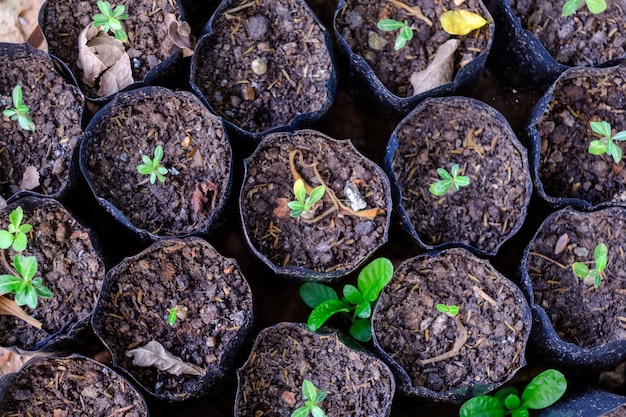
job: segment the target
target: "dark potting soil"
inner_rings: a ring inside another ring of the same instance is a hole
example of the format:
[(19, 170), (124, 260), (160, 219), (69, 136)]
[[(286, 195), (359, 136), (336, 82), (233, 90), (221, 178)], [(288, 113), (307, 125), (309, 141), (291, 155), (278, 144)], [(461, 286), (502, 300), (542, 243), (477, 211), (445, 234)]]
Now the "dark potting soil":
[[(589, 122), (605, 120), (611, 125), (613, 134), (626, 128), (626, 116), (623, 111), (623, 104), (626, 100), (626, 93), (624, 89), (626, 81), (626, 68), (618, 66), (604, 69), (577, 68), (565, 73), (556, 83), (546, 110), (536, 125), (541, 142), (539, 166), (539, 176), (547, 195), (557, 197), (573, 197), (585, 200), (594, 205), (608, 201), (626, 201), (626, 172), (623, 161), (617, 165), (609, 155), (594, 156), (588, 153), (588, 148), (591, 141), (598, 138), (590, 128)], [(623, 147), (620, 142), (613, 142), (618, 146)]]
[[(350, 270), (357, 266), (386, 241), (389, 224), (389, 188), (382, 170), (356, 152), (350, 143), (335, 141), (317, 132), (304, 130), (293, 134), (275, 134), (265, 140), (247, 161), (247, 173), (241, 192), (241, 207), (245, 232), (251, 244), (277, 267), (298, 266), (320, 272), (330, 272), (338, 270)], [(329, 210), (329, 214), (314, 221), (291, 217), (287, 203), (295, 199), (293, 186), (296, 179), (290, 167), (291, 159), (295, 169), (312, 188), (320, 185), (322, 178), (327, 188), (321, 205), (315, 213), (318, 217)], [(328, 195), (331, 190), (339, 200), (348, 205), (344, 189), (347, 183), (355, 184), (367, 205), (365, 209), (379, 209), (374, 218), (365, 218), (346, 212), (333, 203)], [(317, 179), (315, 169), (319, 175)]]
[[(304, 1), (275, 2), (270, 0), (250, 1), (232, 0), (213, 20), (212, 33), (204, 39), (195, 52), (196, 67), (193, 81), (198, 87), (216, 112), (242, 129), (256, 133), (289, 124), (297, 115), (320, 111), (328, 104), (329, 96), (326, 86), (332, 73), (332, 64), (330, 54), (324, 42), (324, 29), (317, 21)], [(255, 65), (262, 60), (267, 72), (259, 71)]]
[[(220, 120), (209, 112), (192, 93), (181, 91), (174, 92), (163, 88), (149, 88), (119, 94), (109, 105), (101, 119), (89, 126), (86, 136), (88, 147), (81, 155), (97, 196), (109, 201), (136, 227), (160, 235), (182, 235), (198, 231), (205, 227), (214, 211), (225, 195), (230, 173), (231, 150)], [(163, 184), (157, 180), (151, 185), (147, 176), (139, 173), (136, 167), (142, 163), (142, 155), (148, 155), (151, 159), (156, 145), (162, 145), (164, 152), (162, 163), (169, 171)]]
[[(128, 36), (128, 40), (124, 45), (130, 59), (132, 74), (134, 81), (141, 81), (149, 71), (172, 55), (177, 48), (167, 34), (167, 27), (165, 23), (165, 14), (173, 14), (177, 20), (181, 19), (179, 10), (174, 0), (147, 1), (149, 0), (124, 0), (125, 12), (129, 15), (128, 19), (122, 20), (122, 25)], [(99, 87), (98, 83), (93, 87), (89, 87), (83, 80), (83, 73), (77, 64), (79, 49), (78, 38), (83, 29), (92, 23), (92, 16), (100, 12), (95, 1), (83, 1), (77, 0), (67, 1), (49, 0), (42, 10), (41, 22), (43, 22), (42, 29), (48, 43), (49, 52), (59, 58), (66, 63), (74, 75), (82, 91), (89, 97), (95, 98)], [(111, 2), (114, 6), (121, 3)]]
[[(450, 249), (434, 257), (422, 256), (407, 260), (398, 267), (390, 284), (383, 290), (372, 319), (373, 331), (380, 346), (406, 370), (414, 387), (421, 386), (437, 392), (453, 391), (471, 384), (477, 385), (502, 383), (509, 379), (524, 362), (524, 349), (530, 328), (524, 322), (524, 309), (529, 309), (520, 291), (485, 261), (479, 259), (462, 249)], [(456, 319), (438, 312), (436, 304), (458, 305), (460, 311)], [(452, 351), (455, 343), (463, 334), (463, 327), (466, 331), (467, 339), (455, 356), (434, 360), (440, 355)], [(433, 359), (432, 363), (421, 363)], [(457, 319), (462, 327), (458, 328)]]
[(235, 409), (235, 417), (249, 417), (253, 416), (276, 417), (289, 416), (297, 408), (304, 404), (301, 387), (305, 378), (313, 382), (317, 389), (327, 389), (327, 396), (321, 405), (328, 416), (360, 416), (375, 417), (388, 415), (392, 400), (394, 383), (392, 374), (382, 361), (368, 354), (348, 348), (335, 334), (317, 334), (306, 330), (301, 326), (290, 323), (282, 323), (260, 332), (248, 362), (238, 372), (239, 384)]
[[(202, 390), (202, 377), (193, 375), (175, 375), (149, 367), (136, 366), (126, 352), (131, 349), (145, 346), (149, 341), (158, 341), (167, 350), (184, 361), (200, 367), (204, 375), (212, 374), (217, 378), (221, 376), (225, 351), (242, 326), (248, 322), (252, 313), (252, 298), (249, 286), (232, 260), (222, 257), (206, 242), (198, 238), (161, 240), (143, 252), (122, 262), (107, 275), (107, 292), (102, 293), (94, 323), (95, 331), (105, 342), (113, 354), (113, 362), (128, 371), (149, 391), (169, 400), (182, 400)], [(167, 323), (168, 309), (176, 306), (187, 308), (187, 318), (177, 320), (172, 327)]]
[(552, 56), (560, 63), (571, 66), (591, 66), (600, 64), (610, 60), (621, 58), (626, 55), (626, 38), (623, 29), (626, 25), (626, 1), (622, 0), (606, 1), (608, 9), (598, 15), (591, 14), (582, 1), (581, 6), (575, 14), (567, 17), (561, 15), (564, 2), (556, 1), (526, 0), (509, 0), (515, 15), (519, 18), (523, 27), (536, 35)]
[[(424, 102), (419, 111), (408, 117), (398, 129), (398, 147), (393, 159), (393, 171), (400, 185), (402, 196), (402, 204), (422, 241), (428, 245), (436, 245), (451, 242), (461, 242), (485, 251), (493, 251), (523, 222), (529, 199), (528, 189), (530, 180), (526, 154), (510, 127), (496, 111), (485, 106), (473, 107), (469, 99), (442, 99)], [(449, 171), (454, 164), (459, 164), (460, 174), (471, 177), (469, 185), (440, 197), (432, 195), (428, 187), (440, 178), (437, 173), (437, 168), (442, 167)]]
[(105, 416), (144, 417), (149, 414), (141, 396), (128, 382), (112, 371), (95, 361), (79, 357), (51, 358), (31, 363), (16, 376), (0, 405), (3, 416)]
[[(530, 248), (527, 259), (527, 271), (531, 279), (536, 304), (544, 308), (558, 334), (563, 340), (585, 347), (599, 346), (611, 341), (626, 339), (626, 325), (624, 315), (626, 308), (626, 254), (626, 208), (612, 208), (590, 213), (581, 213), (568, 208), (561, 211), (547, 219), (539, 230)], [(595, 289), (592, 283), (586, 283), (575, 276), (571, 265), (575, 262), (586, 262), (590, 269), (594, 268), (594, 248), (601, 242), (605, 243), (609, 250), (606, 274), (600, 287)]]
[[(0, 315), (0, 346), (16, 346), (25, 350), (32, 350), (38, 342), (62, 330), (66, 325), (73, 326), (92, 312), (104, 278), (105, 270), (103, 262), (93, 245), (87, 230), (83, 227), (58, 203), (53, 200), (47, 200), (43, 205), (33, 208), (28, 204), (22, 205), (24, 215), (22, 224), (31, 224), (33, 228), (29, 235), (27, 247), (23, 256), (36, 256), (38, 263), (37, 276), (43, 277), (43, 282), (54, 294), (52, 298), (44, 299), (40, 298), (36, 310), (24, 307), (29, 314), (42, 323), (42, 329), (39, 330), (12, 316)], [(2, 273), (13, 274), (12, 269), (7, 268), (6, 263), (11, 264), (15, 253), (10, 249), (1, 251), (3, 258)], [(10, 205), (1, 217), (1, 228), (6, 229), (9, 223), (8, 215), (16, 206)]]
[[(405, 6), (419, 8), (430, 24), (424, 20), (409, 14), (406, 9), (386, 0), (346, 0), (346, 7), (339, 12), (335, 23), (339, 34), (345, 39), (353, 52), (364, 58), (384, 85), (395, 95), (401, 97), (409, 97), (414, 94), (410, 79), (413, 73), (423, 71), (432, 61), (440, 46), (450, 39), (455, 38), (461, 41), (454, 55), (454, 73), (479, 55), (487, 51), (492, 34), (488, 25), (476, 30), (465, 36), (453, 36), (444, 31), (438, 17), (447, 10), (462, 9), (472, 11), (481, 15), (486, 19), (484, 8), (479, 0), (467, 0), (460, 6), (453, 0), (437, 1), (433, 2), (416, 0), (402, 2)], [(400, 21), (406, 20), (415, 28), (413, 39), (409, 41), (405, 47), (398, 51), (393, 50), (398, 31), (383, 32), (377, 28), (377, 21), (390, 18)]]
[(4, 44), (0, 49), (0, 111), (13, 107), (12, 90), (17, 85), (21, 86), (23, 94), (23, 103), (29, 107), (31, 117), (35, 125), (35, 132), (27, 131), (18, 126), (18, 122), (0, 115), (0, 140), (2, 147), (0, 154), (0, 196), (5, 199), (17, 192), (26, 189), (49, 195), (58, 193), (68, 183), (69, 167), (74, 149), (82, 137), (81, 122), (84, 100), (79, 90), (67, 82), (57, 73), (53, 64), (47, 54), (24, 45), (14, 45)]

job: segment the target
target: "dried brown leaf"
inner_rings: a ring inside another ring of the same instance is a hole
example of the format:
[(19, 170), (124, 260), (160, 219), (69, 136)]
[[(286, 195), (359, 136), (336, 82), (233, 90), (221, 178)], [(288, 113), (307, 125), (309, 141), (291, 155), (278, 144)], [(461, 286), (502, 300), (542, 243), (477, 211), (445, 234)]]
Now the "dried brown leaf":
[(129, 350), (125, 353), (127, 357), (133, 357), (133, 365), (144, 367), (153, 367), (159, 370), (164, 371), (176, 376), (185, 375), (204, 376), (203, 370), (199, 366), (185, 362), (180, 358), (167, 351), (158, 341), (150, 341), (145, 346)]
[(273, 213), (275, 217), (285, 219), (283, 218), (288, 218), (290, 217), (291, 209), (286, 205), (291, 201), (287, 198), (281, 197), (277, 199), (277, 206), (274, 208)]
[(415, 72), (411, 75), (410, 81), (413, 88), (413, 96), (452, 81), (454, 70), (454, 54), (460, 43), (459, 39), (450, 39), (439, 47), (433, 60), (423, 71)]
[(40, 185), (40, 174), (35, 166), (28, 166), (24, 172), (22, 178), (19, 188), (22, 190), (32, 190), (36, 188)]
[(569, 237), (567, 233), (565, 233), (559, 237), (555, 245), (554, 250), (554, 254), (557, 255), (564, 251), (567, 246), (569, 242)]
[(181, 49), (183, 53), (183, 57), (188, 57), (192, 55), (194, 46), (191, 36), (191, 28), (187, 22), (179, 22), (176, 18), (174, 14), (169, 13), (165, 15), (165, 23), (167, 27), (168, 35), (172, 42)]
[(127, 86), (133, 82), (130, 60), (122, 42), (89, 24), (79, 35), (79, 52), (77, 65), (83, 72), (83, 82), (92, 87), (99, 83), (97, 95), (104, 96), (112, 94)]
[(37, 329), (41, 329), (42, 325), (39, 321), (34, 318), (26, 313), (22, 308), (15, 303), (15, 301), (4, 296), (0, 296), (0, 315), (10, 315), (18, 318), (24, 321)]

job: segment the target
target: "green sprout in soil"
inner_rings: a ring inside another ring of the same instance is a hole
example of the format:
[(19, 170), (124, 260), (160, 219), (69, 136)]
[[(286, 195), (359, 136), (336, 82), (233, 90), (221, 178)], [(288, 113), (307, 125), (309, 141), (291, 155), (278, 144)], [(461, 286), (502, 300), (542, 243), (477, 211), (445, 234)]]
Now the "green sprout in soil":
[(38, 298), (49, 298), (53, 296), (52, 290), (43, 285), (42, 277), (36, 277), (38, 266), (35, 256), (25, 256), (18, 254), (13, 258), (13, 263), (16, 273), (0, 275), (0, 296), (9, 293), (14, 294), (15, 301), (18, 306), (26, 305), (32, 309), (35, 309), (38, 303)]
[(590, 126), (593, 132), (601, 136), (601, 139), (592, 140), (588, 149), (588, 153), (599, 156), (600, 155), (606, 154), (612, 157), (616, 164), (622, 160), (622, 150), (620, 146), (613, 141), (626, 141), (626, 130), (621, 131), (612, 136), (611, 131), (611, 125), (605, 121), (600, 121), (598, 122), (590, 122)]
[(327, 392), (326, 390), (318, 390), (310, 380), (305, 379), (302, 384), (302, 391), (305, 401), (304, 406), (297, 408), (291, 415), (291, 417), (306, 417), (310, 414), (314, 417), (326, 417), (325, 413), (320, 406), (321, 402), (326, 398)]
[(454, 164), (449, 173), (444, 167), (437, 168), (437, 172), (441, 179), (431, 184), (429, 188), (430, 193), (436, 196), (443, 196), (451, 189), (454, 191), (458, 191), (460, 187), (468, 186), (470, 182), (470, 177), (458, 175), (459, 171), (459, 164)]
[(394, 46), (394, 50), (399, 50), (406, 46), (407, 42), (413, 38), (413, 28), (409, 25), (407, 20), (404, 20), (403, 22), (392, 19), (381, 19), (377, 24), (378, 28), (383, 31), (394, 31), (399, 29), (399, 32), (395, 40)]
[(604, 276), (604, 271), (606, 268), (608, 260), (608, 248), (605, 243), (600, 243), (595, 247), (594, 251), (595, 269), (590, 269), (584, 262), (574, 262), (572, 265), (573, 272), (580, 279), (592, 281), (595, 288), (597, 289), (601, 284), (602, 279)]
[(35, 126), (30, 116), (30, 108), (22, 102), (23, 98), (22, 89), (20, 85), (16, 85), (12, 91), (12, 95), (13, 107), (7, 109), (2, 112), (3, 116), (9, 117), (13, 120), (16, 120), (21, 128), (28, 131), (35, 131)]
[(174, 326), (177, 320), (184, 320), (187, 316), (188, 309), (186, 307), (182, 307), (182, 306), (177, 305), (167, 310), (168, 314), (167, 321), (170, 326)]
[(563, 374), (556, 370), (548, 369), (534, 377), (525, 388), (521, 396), (515, 387), (506, 387), (499, 390), (492, 396), (484, 395), (474, 397), (464, 403), (459, 411), (460, 417), (473, 417), (477, 416), (490, 417), (502, 417), (510, 415), (514, 417), (529, 417), (529, 411), (547, 408), (560, 399), (567, 388), (567, 382)]
[(159, 144), (154, 150), (154, 157), (152, 160), (148, 155), (143, 155), (142, 158), (143, 164), (137, 166), (138, 172), (145, 175), (150, 175), (149, 182), (154, 185), (156, 178), (162, 183), (166, 181), (165, 175), (170, 171), (161, 164), (163, 157), (163, 149)]
[(440, 313), (447, 314), (454, 317), (455, 316), (459, 313), (459, 307), (455, 305), (438, 304), (437, 303), (436, 308)]
[(313, 218), (316, 207), (316, 203), (321, 200), (324, 195), (326, 188), (324, 185), (319, 185), (312, 190), (307, 197), (307, 193), (306, 188), (302, 179), (297, 179), (294, 184), (293, 189), (296, 200), (294, 201), (290, 201), (287, 205), (291, 210), (290, 217), (297, 218), (301, 216), (305, 219), (309, 219)]
[(118, 5), (114, 8), (108, 1), (99, 0), (97, 4), (101, 13), (93, 15), (93, 26), (99, 28), (106, 33), (110, 31), (114, 34), (115, 38), (122, 42), (127, 42), (128, 37), (122, 26), (121, 20), (128, 19), (128, 14), (124, 13), (125, 9), (125, 5)]
[(27, 245), (27, 238), (26, 234), (32, 230), (32, 226), (29, 224), (21, 224), (23, 217), (23, 210), (21, 206), (19, 206), (9, 214), (9, 219), (10, 223), (7, 229), (3, 230), (0, 230), (0, 249), (5, 249), (12, 248), (15, 252), (20, 252), (24, 251)]
[(607, 9), (607, 4), (605, 0), (567, 0), (564, 4), (562, 8), (562, 16), (568, 16), (572, 15), (577, 11), (584, 1), (589, 11), (593, 14), (597, 14), (601, 13)]
[(371, 324), (370, 319), (373, 305), (378, 298), (381, 291), (391, 280), (393, 273), (393, 266), (390, 260), (385, 258), (378, 258), (364, 267), (359, 274), (357, 280), (357, 287), (348, 284), (343, 287), (343, 296), (341, 300), (334, 289), (326, 285), (312, 282), (303, 284), (300, 288), (300, 296), (307, 305), (313, 309), (308, 318), (307, 325), (312, 331), (316, 331), (332, 316), (338, 313), (342, 313), (348, 316), (352, 323), (349, 329), (350, 336), (359, 341), (364, 342), (371, 340)]

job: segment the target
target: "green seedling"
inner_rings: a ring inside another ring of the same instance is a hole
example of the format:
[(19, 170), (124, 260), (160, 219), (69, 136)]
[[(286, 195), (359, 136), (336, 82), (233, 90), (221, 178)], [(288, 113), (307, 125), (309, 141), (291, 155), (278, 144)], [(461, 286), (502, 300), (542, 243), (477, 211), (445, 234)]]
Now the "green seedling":
[(436, 196), (443, 196), (451, 189), (455, 191), (459, 191), (459, 187), (463, 187), (469, 185), (471, 179), (467, 176), (458, 175), (459, 171), (459, 164), (454, 164), (449, 173), (444, 167), (437, 168), (437, 172), (441, 179), (431, 184), (429, 188), (430, 193)]
[(320, 185), (314, 188), (308, 196), (307, 195), (306, 188), (302, 179), (298, 179), (294, 184), (293, 189), (296, 200), (294, 201), (290, 201), (287, 205), (291, 210), (290, 217), (297, 218), (301, 216), (306, 219), (310, 219), (313, 217), (317, 202), (321, 200), (324, 195), (326, 189), (324, 185)]
[(517, 389), (513, 387), (508, 387), (498, 390), (493, 396), (485, 395), (474, 397), (463, 404), (459, 412), (460, 417), (502, 417), (510, 415), (514, 417), (529, 417), (529, 411), (547, 408), (561, 398), (567, 387), (567, 382), (563, 374), (557, 370), (549, 369), (544, 371), (531, 380), (520, 397)]
[(128, 37), (122, 26), (121, 20), (128, 19), (128, 14), (124, 13), (125, 9), (125, 5), (118, 5), (114, 8), (108, 1), (98, 0), (97, 5), (101, 13), (94, 15), (92, 19), (93, 21), (93, 26), (99, 28), (106, 33), (110, 31), (114, 34), (115, 38), (123, 42), (127, 41)]
[(437, 303), (436, 308), (439, 312), (444, 314), (448, 314), (452, 316), (456, 316), (459, 312), (459, 307), (455, 305), (438, 304)]
[(584, 262), (573, 262), (572, 267), (573, 271), (576, 276), (581, 279), (587, 279), (592, 280), (595, 288), (597, 289), (601, 284), (602, 279), (604, 276), (604, 271), (607, 265), (608, 259), (608, 248), (605, 243), (600, 243), (595, 247), (594, 251), (595, 269), (590, 269)]
[(49, 298), (53, 296), (52, 291), (43, 285), (42, 277), (36, 277), (38, 266), (35, 256), (25, 256), (18, 254), (12, 259), (16, 274), (8, 274), (0, 275), (0, 296), (9, 293), (14, 294), (15, 301), (18, 306), (26, 305), (32, 309), (35, 309), (38, 303), (38, 298)]
[(23, 95), (21, 85), (16, 85), (12, 91), (12, 95), (13, 107), (7, 109), (2, 112), (3, 116), (9, 117), (13, 120), (16, 120), (21, 128), (28, 131), (35, 131), (35, 126), (30, 116), (30, 110), (28, 106), (23, 103)]
[(378, 28), (383, 31), (394, 31), (399, 29), (399, 32), (395, 40), (394, 45), (394, 50), (399, 50), (406, 46), (407, 42), (413, 38), (413, 28), (409, 25), (407, 20), (404, 20), (403, 22), (392, 19), (381, 19), (377, 24)]
[(622, 150), (620, 146), (613, 141), (626, 141), (626, 130), (621, 131), (612, 136), (611, 131), (611, 125), (605, 121), (600, 121), (598, 122), (590, 122), (590, 126), (593, 132), (601, 136), (601, 139), (592, 140), (588, 149), (588, 153), (599, 156), (605, 154), (610, 155), (617, 164), (622, 160)]
[(297, 408), (291, 415), (291, 417), (306, 417), (310, 414), (314, 417), (326, 417), (325, 413), (320, 406), (321, 402), (326, 398), (327, 392), (326, 390), (318, 390), (310, 380), (305, 379), (302, 384), (302, 393), (305, 400), (304, 406)]
[(562, 8), (562, 16), (569, 16), (574, 14), (582, 4), (584, 1), (589, 11), (593, 14), (597, 14), (601, 13), (607, 9), (607, 4), (605, 0), (567, 0), (564, 4)]
[(32, 230), (32, 226), (29, 224), (21, 224), (23, 217), (23, 210), (21, 206), (19, 206), (9, 214), (9, 219), (10, 223), (7, 229), (3, 230), (0, 230), (0, 249), (5, 249), (12, 248), (15, 252), (20, 252), (24, 251), (27, 245), (27, 238), (26, 234)]
[(142, 158), (143, 164), (137, 166), (138, 172), (145, 175), (150, 175), (149, 182), (154, 185), (156, 178), (162, 183), (166, 181), (165, 175), (170, 171), (161, 164), (163, 157), (163, 149), (159, 144), (154, 150), (154, 157), (152, 160), (148, 155), (143, 155)]
[(186, 307), (177, 305), (173, 307), (168, 309), (168, 314), (167, 321), (170, 326), (174, 326), (177, 320), (184, 320), (187, 316), (188, 310)]
[(300, 288), (300, 296), (307, 305), (313, 309), (308, 318), (307, 324), (312, 331), (316, 331), (332, 316), (338, 313), (346, 314), (350, 318), (352, 323), (349, 329), (350, 335), (358, 341), (365, 342), (371, 340), (371, 324), (370, 319), (373, 306), (382, 290), (391, 280), (393, 273), (393, 265), (389, 259), (379, 257), (364, 267), (359, 274), (357, 280), (357, 287), (348, 284), (343, 287), (343, 297), (340, 299), (335, 290), (327, 285), (316, 283), (305, 283)]

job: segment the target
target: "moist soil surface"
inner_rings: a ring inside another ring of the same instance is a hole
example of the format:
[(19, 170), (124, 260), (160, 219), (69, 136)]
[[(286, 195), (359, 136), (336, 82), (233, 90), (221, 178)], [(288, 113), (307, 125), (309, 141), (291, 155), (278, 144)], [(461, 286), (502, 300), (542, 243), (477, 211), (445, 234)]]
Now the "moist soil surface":
[[(387, 240), (391, 202), (389, 186), (384, 172), (373, 163), (362, 156), (346, 141), (335, 141), (317, 132), (304, 130), (294, 134), (282, 133), (267, 136), (247, 162), (247, 171), (240, 199), (243, 222), (247, 238), (255, 248), (273, 264), (279, 267), (297, 266), (318, 272), (351, 271)], [(313, 188), (324, 182), (326, 191), (314, 219), (292, 218), (287, 203), (295, 199), (293, 187), (295, 181), (294, 171)], [(374, 216), (370, 218), (364, 217), (348, 212), (331, 199), (331, 193), (344, 204), (349, 204), (344, 190), (347, 183), (354, 185), (367, 204), (360, 212), (373, 210)]]
[[(227, 360), (234, 352), (227, 349), (236, 349), (245, 330), (250, 322), (252, 313), (252, 297), (250, 288), (233, 261), (219, 255), (209, 244), (199, 238), (175, 239), (169, 238), (157, 242), (143, 252), (122, 262), (107, 275), (105, 287), (98, 304), (94, 325), (95, 331), (112, 352), (114, 364), (125, 369), (147, 390), (160, 398), (172, 401), (193, 398), (223, 377)], [(151, 341), (157, 341), (168, 351), (184, 361), (200, 368), (205, 376), (185, 375), (178, 376), (150, 367), (136, 366), (126, 352), (131, 349), (145, 346)], [(188, 309), (186, 318), (177, 320), (172, 327), (168, 322), (168, 309), (177, 306)]]
[[(81, 150), (81, 168), (92, 184), (96, 195), (112, 204), (136, 227), (157, 235), (182, 235), (199, 231), (206, 227), (217, 206), (225, 198), (230, 172), (231, 150), (219, 119), (210, 113), (192, 93), (181, 91), (176, 92), (158, 87), (153, 87), (119, 94), (102, 112), (101, 117), (89, 126), (85, 136), (86, 143)], [(169, 171), (163, 184), (158, 180), (151, 184), (147, 175), (140, 174), (136, 167), (142, 163), (142, 154), (152, 158), (156, 145), (161, 145), (164, 152), (162, 163)]]
[[(536, 304), (544, 308), (559, 336), (564, 340), (582, 347), (594, 347), (613, 341), (626, 339), (626, 324), (622, 321), (626, 305), (626, 243), (626, 209), (614, 207), (595, 212), (587, 213), (578, 212), (570, 208), (559, 211), (545, 221), (532, 242), (527, 256), (526, 271), (530, 277)], [(606, 273), (599, 288), (595, 289), (592, 283), (585, 282), (575, 276), (571, 266), (574, 262), (586, 262), (591, 270), (595, 267), (593, 253), (597, 243), (605, 243), (609, 249)]]
[(0, 140), (2, 147), (0, 154), (0, 196), (6, 199), (19, 191), (27, 189), (49, 195), (58, 193), (68, 182), (70, 163), (74, 149), (82, 137), (81, 122), (84, 100), (78, 89), (64, 80), (56, 71), (54, 66), (48, 55), (24, 44), (20, 45), (3, 44), (0, 48), (0, 104), (2, 111), (13, 107), (12, 90), (17, 85), (21, 86), (23, 94), (23, 103), (29, 107), (31, 117), (35, 125), (35, 132), (22, 129), (17, 121), (0, 115)]
[[(493, 251), (522, 225), (529, 202), (530, 178), (526, 154), (506, 121), (494, 110), (483, 105), (477, 107), (470, 99), (445, 98), (425, 101), (396, 128), (398, 145), (392, 161), (393, 172), (400, 186), (403, 206), (417, 234), (424, 244), (433, 246), (450, 242), (461, 242), (486, 252)], [(460, 166), (459, 175), (469, 176), (470, 184), (439, 198), (429, 192), (430, 185), (440, 179), (436, 169), (443, 166), (449, 173), (454, 163)]]
[[(346, 6), (338, 12), (335, 25), (339, 35), (345, 39), (351, 50), (365, 60), (385, 87), (395, 95), (401, 97), (409, 97), (414, 94), (410, 79), (413, 73), (423, 71), (433, 59), (440, 46), (453, 37), (461, 41), (454, 55), (454, 73), (479, 55), (487, 51), (491, 42), (492, 33), (488, 25), (465, 36), (453, 36), (444, 31), (438, 17), (447, 10), (459, 9), (470, 10), (486, 18), (483, 4), (477, 0), (467, 0), (459, 8), (454, 0), (431, 1), (411, 0), (397, 3), (410, 7), (418, 8), (426, 19), (421, 19), (408, 13), (404, 7), (385, 0), (346, 0)], [(394, 44), (398, 31), (383, 32), (375, 26), (379, 20), (391, 18), (401, 22), (407, 20), (414, 29), (413, 39), (401, 50), (395, 51)]]
[[(626, 201), (626, 172), (623, 161), (617, 165), (609, 155), (594, 156), (588, 153), (589, 144), (592, 140), (600, 138), (590, 128), (589, 121), (606, 121), (612, 126), (612, 135), (626, 128), (626, 116), (623, 111), (623, 104), (626, 99), (624, 87), (626, 80), (626, 68), (618, 66), (604, 69), (579, 68), (568, 71), (556, 82), (546, 109), (536, 125), (540, 143), (540, 156), (538, 174), (546, 194), (553, 197), (574, 198), (582, 199), (594, 205), (609, 201)], [(620, 141), (616, 145), (624, 148)]]
[(366, 353), (351, 349), (343, 343), (336, 333), (326, 334), (316, 334), (305, 329), (302, 325), (290, 323), (281, 323), (262, 331), (257, 338), (251, 354), (247, 362), (238, 372), (239, 385), (235, 407), (235, 417), (252, 416), (277, 417), (288, 416), (304, 404), (301, 387), (304, 379), (309, 379), (317, 389), (327, 389), (327, 396), (320, 405), (328, 416), (355, 416), (380, 417), (388, 415), (392, 400), (394, 383), (392, 374), (382, 361)]
[[(520, 290), (496, 271), (488, 262), (478, 259), (463, 249), (451, 249), (434, 256), (423, 255), (403, 262), (396, 270), (390, 284), (383, 290), (372, 318), (373, 331), (379, 346), (405, 369), (414, 387), (422, 387), (440, 393), (455, 391), (470, 385), (483, 385), (503, 383), (513, 376), (516, 370), (524, 364), (524, 351), (530, 328), (530, 312)], [(440, 304), (459, 306), (459, 312), (456, 318), (440, 313), (435, 306)], [(467, 339), (457, 352), (453, 347), (465, 333)], [(448, 358), (439, 358), (446, 352), (457, 353)]]
[[(167, 27), (165, 23), (165, 14), (172, 14), (181, 21), (180, 12), (174, 1), (167, 0), (153, 1), (131, 0), (125, 0), (123, 4), (129, 19), (122, 20), (123, 27), (128, 36), (128, 41), (123, 45), (130, 59), (133, 81), (140, 81), (154, 68), (169, 57), (176, 51), (176, 47), (172, 41), (167, 35)], [(100, 12), (95, 1), (81, 1), (77, 0), (67, 1), (50, 0), (46, 2), (42, 9), (40, 20), (42, 24), (42, 31), (48, 43), (49, 52), (63, 61), (70, 68), (81, 90), (87, 97), (96, 98), (99, 86), (98, 81), (92, 88), (83, 81), (83, 72), (78, 66), (79, 42), (79, 34), (88, 26), (92, 24), (92, 16)], [(121, 3), (111, 2), (114, 6)]]
[[(298, 115), (321, 111), (331, 103), (327, 87), (332, 71), (331, 57), (324, 40), (324, 30), (303, 0), (276, 3), (270, 0), (250, 1), (233, 0), (224, 4), (212, 22), (211, 34), (203, 39), (195, 52), (192, 79), (215, 111), (231, 122), (244, 130), (257, 133), (289, 124)], [(264, 61), (265, 72), (258, 70), (256, 64)]]
[(600, 64), (610, 60), (622, 58), (626, 53), (626, 38), (623, 29), (626, 25), (626, 0), (606, 1), (608, 8), (600, 14), (593, 15), (581, 1), (581, 6), (575, 14), (567, 17), (561, 15), (564, 2), (533, 0), (510, 0), (511, 7), (514, 13), (520, 20), (523, 27), (535, 35), (557, 61), (568, 66), (591, 66)]
[(0, 404), (3, 417), (8, 416), (108, 416), (118, 415), (126, 417), (144, 417), (148, 415), (148, 410), (141, 396), (134, 387), (116, 373), (95, 361), (80, 357), (71, 357), (67, 358), (51, 358), (29, 363), (15, 378)]
[[(38, 329), (13, 316), (0, 315), (0, 346), (14, 346), (26, 350), (33, 350), (48, 337), (57, 333), (65, 334), (80, 321), (87, 318), (92, 312), (104, 278), (104, 264), (98, 252), (93, 247), (89, 232), (70, 214), (58, 203), (53, 200), (45, 200), (29, 198), (17, 202), (23, 209), (24, 214), (22, 224), (30, 224), (33, 228), (29, 234), (27, 248), (21, 253), (25, 256), (36, 256), (38, 263), (37, 276), (43, 277), (43, 284), (52, 291), (53, 297), (45, 299), (40, 298), (35, 311), (25, 306), (25, 311), (42, 323), (42, 328)], [(2, 250), (2, 260), (1, 273), (6, 274), (14, 274), (12, 260), (15, 254), (12, 249)], [(8, 215), (18, 204), (11, 204), (1, 212), (1, 227), (6, 230), (9, 224)]]

